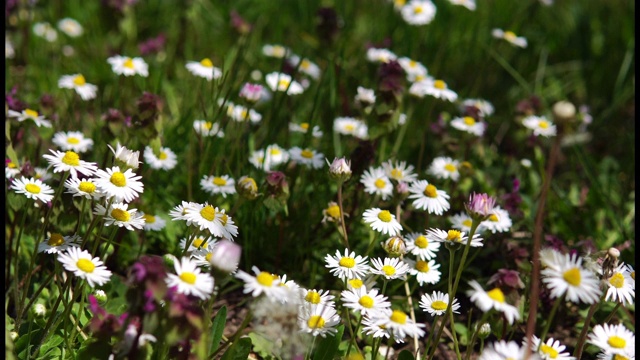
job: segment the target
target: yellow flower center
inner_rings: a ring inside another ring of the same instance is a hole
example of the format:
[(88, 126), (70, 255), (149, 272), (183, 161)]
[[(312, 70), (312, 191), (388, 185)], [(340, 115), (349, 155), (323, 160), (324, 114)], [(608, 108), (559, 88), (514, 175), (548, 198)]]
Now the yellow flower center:
[(514, 32), (510, 31), (505, 31), (503, 36), (504, 36), (505, 39), (511, 41), (515, 40), (517, 36), (516, 35)]
[(608, 341), (607, 342), (610, 346), (614, 348), (621, 349), (626, 347), (626, 343), (625, 339), (622, 338), (614, 335), (614, 336), (609, 337)]
[(425, 187), (424, 192), (423, 192), (425, 196), (432, 198), (436, 198), (437, 196), (437, 188), (434, 186), (430, 184)]
[(67, 151), (61, 160), (64, 164), (66, 164), (72, 166), (78, 166), (79, 164), (79, 155), (76, 153), (72, 151)]
[(392, 219), (392, 216), (389, 211), (385, 210), (382, 210), (378, 215), (378, 217), (381, 221), (389, 223)]
[(410, 60), (409, 63), (409, 67), (414, 68), (416, 67), (418, 63), (414, 60)]
[(313, 158), (314, 155), (312, 151), (306, 150), (302, 150), (301, 152), (301, 156), (305, 158), (309, 159)]
[(463, 118), (463, 122), (468, 126), (473, 126), (476, 122), (474, 118), (467, 116)]
[(445, 170), (452, 173), (456, 171), (457, 169), (455, 165), (449, 163), (444, 166)]
[(339, 262), (339, 264), (341, 267), (352, 268), (354, 267), (356, 263), (354, 258), (348, 257), (342, 257)]
[(443, 301), (439, 300), (435, 300), (437, 301), (433, 301), (431, 304), (432, 309), (439, 311), (446, 310), (448, 304)]
[(539, 351), (543, 353), (548, 355), (551, 359), (556, 359), (559, 353), (559, 352), (552, 347), (545, 344), (541, 344), (540, 347)]
[(344, 125), (345, 130), (349, 132), (353, 131), (355, 128), (356, 127), (352, 124), (348, 124)]
[(96, 188), (96, 185), (90, 182), (86, 181), (81, 181), (78, 187), (78, 188), (80, 191), (91, 194), (91, 193), (95, 192)]
[(382, 179), (377, 179), (374, 183), (374, 184), (378, 189), (382, 189), (383, 188), (386, 186), (386, 182)]
[(312, 315), (307, 322), (307, 325), (312, 329), (319, 329), (324, 328), (325, 324), (325, 321), (321, 316), (317, 315)]
[(155, 216), (147, 214), (144, 214), (143, 217), (146, 223), (147, 223), (151, 224), (156, 222)]
[(33, 194), (39, 194), (41, 190), (41, 189), (38, 185), (31, 183), (25, 185), (25, 190)]
[(441, 80), (435, 80), (433, 84), (434, 87), (438, 89), (443, 90), (447, 87), (445, 82)]
[(195, 284), (196, 280), (196, 276), (194, 273), (190, 272), (184, 272), (179, 275), (181, 280), (191, 285)]
[(24, 114), (31, 118), (37, 118), (39, 115), (40, 114), (36, 111), (28, 108), (24, 110)]
[(206, 205), (200, 212), (200, 215), (205, 219), (209, 221), (213, 221), (216, 213), (214, 208), (210, 205)]
[(302, 60), (300, 67), (303, 69), (308, 70), (310, 68), (311, 64), (307, 59), (303, 59), (305, 60)]
[(609, 279), (609, 283), (616, 288), (622, 288), (624, 285), (624, 276), (620, 273), (616, 273)]
[(221, 214), (220, 220), (221, 224), (223, 227), (226, 226), (228, 220), (228, 216), (227, 215), (223, 213), (224, 214)]
[(167, 159), (168, 156), (166, 152), (162, 151), (161, 151), (158, 157), (158, 159), (163, 160)]
[(321, 297), (319, 293), (315, 291), (308, 291), (305, 297), (305, 301), (306, 301), (313, 304), (319, 304), (321, 300)]
[(636, 280), (635, 279), (635, 271), (632, 271), (630, 275), (631, 275), (632, 279)]
[(395, 274), (396, 273), (396, 269), (392, 266), (388, 265), (384, 265), (382, 268), (382, 270), (386, 276), (391, 276)]
[(127, 211), (120, 209), (115, 208), (111, 211), (111, 215), (114, 219), (122, 222), (126, 222), (130, 220), (130, 213)]
[(267, 287), (273, 286), (272, 285), (274, 280), (273, 276), (269, 273), (264, 271), (259, 273), (256, 277), (257, 282), (261, 285)]
[(123, 64), (124, 67), (130, 69), (134, 69), (134, 64), (132, 59), (127, 57)]
[(403, 324), (405, 324), (407, 319), (407, 315), (403, 312), (398, 310), (394, 310), (391, 315), (390, 318), (390, 320), (396, 323)]
[(207, 130), (211, 130), (211, 129), (213, 125), (213, 124), (214, 123), (206, 121), (208, 122), (205, 122), (202, 126)]
[(205, 58), (200, 61), (200, 63), (201, 65), (208, 68), (212, 68), (213, 67), (213, 63), (212, 62), (209, 58)]
[(416, 263), (415, 268), (419, 271), (424, 273), (429, 272), (430, 269), (428, 263), (424, 261), (420, 260), (419, 259)]
[(281, 89), (285, 89), (289, 87), (290, 83), (290, 81), (286, 79), (280, 79), (278, 82), (278, 88)]
[(564, 280), (568, 283), (574, 286), (579, 286), (581, 282), (581, 275), (580, 270), (576, 267), (564, 272), (563, 277)]
[(619, 354), (614, 354), (613, 358), (611, 359), (616, 360), (630, 360), (629, 358)]
[(210, 252), (205, 255), (205, 259), (210, 262), (212, 257), (213, 253)]
[(402, 170), (395, 168), (390, 171), (390, 174), (393, 179), (400, 179), (403, 177), (403, 173)]
[(414, 241), (416, 247), (423, 249), (427, 248), (428, 244), (428, 240), (425, 236), (421, 235), (415, 239), (415, 243)]
[(304, 122), (300, 124), (300, 127), (305, 130), (308, 130), (310, 126), (309, 123)]
[(86, 273), (91, 273), (93, 272), (95, 268), (95, 264), (91, 261), (86, 259), (79, 259), (76, 264), (79, 269)]
[(17, 165), (15, 163), (11, 162), (6, 165), (11, 169), (13, 169), (17, 168)]
[(272, 48), (272, 52), (274, 56), (278, 57), (282, 57), (285, 55), (285, 51), (284, 47), (280, 46), (275, 46)]
[(540, 128), (545, 129), (549, 127), (549, 123), (547, 121), (541, 120), (538, 124)]
[(74, 137), (68, 137), (67, 139), (67, 143), (75, 145), (75, 144), (79, 144), (80, 142), (80, 140), (78, 138)]
[(192, 242), (192, 246), (199, 248), (205, 245), (206, 245), (206, 243), (205, 239), (201, 238), (197, 238)]
[(329, 207), (326, 209), (327, 214), (333, 218), (337, 218), (336, 219), (340, 216), (340, 209), (338, 205), (334, 205)]
[(496, 302), (503, 303), (505, 302), (505, 297), (503, 292), (498, 288), (495, 288), (487, 292), (487, 295)]
[(413, 10), (416, 15), (421, 13), (423, 12), (423, 8), (420, 6), (415, 6)]
[(214, 177), (212, 181), (213, 184), (217, 186), (223, 186), (227, 184), (227, 181), (224, 179), (220, 177)]
[(358, 289), (363, 286), (363, 283), (361, 279), (352, 279), (348, 281), (350, 286), (355, 289)]
[(123, 187), (126, 186), (126, 178), (123, 173), (119, 172), (114, 172), (111, 177), (110, 180), (111, 183), (119, 187)]
[(365, 308), (372, 308), (374, 304), (374, 299), (367, 295), (364, 295), (359, 299), (358, 303)]
[(394, 0), (394, 5), (397, 7), (402, 7), (406, 4), (406, 0)]
[(73, 83), (77, 86), (84, 86), (86, 83), (86, 81), (83, 75), (78, 75), (73, 79)]
[(245, 178), (240, 181), (240, 185), (244, 188), (248, 190), (250, 190), (254, 192), (257, 191), (257, 185), (254, 179), (252, 178)]
[(467, 227), (471, 227), (472, 224), (472, 220), (470, 219), (465, 219), (462, 223), (463, 226)]
[(499, 220), (498, 216), (496, 214), (492, 214), (489, 216), (489, 220), (493, 222), (498, 222)]
[(446, 240), (451, 241), (460, 242), (461, 240), (461, 232), (457, 230), (450, 230), (447, 232), (447, 236)]
[(56, 247), (61, 245), (64, 244), (64, 239), (62, 235), (58, 233), (53, 233), (47, 243), (48, 245), (52, 246), (56, 246)]
[(281, 150), (277, 148), (273, 148), (270, 150), (270, 154), (273, 155), (279, 155), (281, 154)]

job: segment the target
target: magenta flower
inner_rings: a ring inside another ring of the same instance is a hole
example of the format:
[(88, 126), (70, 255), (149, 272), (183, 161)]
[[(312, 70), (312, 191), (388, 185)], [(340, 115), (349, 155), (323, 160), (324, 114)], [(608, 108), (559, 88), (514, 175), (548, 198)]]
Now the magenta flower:
[(493, 212), (493, 209), (495, 205), (495, 199), (487, 194), (486, 193), (478, 194), (474, 192), (470, 197), (469, 203), (464, 205), (468, 214), (473, 218), (478, 218), (482, 220), (486, 220)]
[(258, 84), (245, 83), (240, 91), (240, 97), (245, 99), (250, 102), (254, 102), (258, 101), (261, 97), (263, 92), (263, 86)]

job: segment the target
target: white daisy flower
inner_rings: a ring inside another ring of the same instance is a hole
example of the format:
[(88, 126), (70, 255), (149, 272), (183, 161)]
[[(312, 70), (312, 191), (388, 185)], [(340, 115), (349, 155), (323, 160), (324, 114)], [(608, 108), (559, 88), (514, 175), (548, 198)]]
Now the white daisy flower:
[(446, 83), (442, 80), (434, 80), (431, 84), (424, 89), (425, 95), (429, 95), (441, 99), (446, 100), (450, 102), (454, 102), (457, 98), (457, 94), (453, 91), (449, 89)]
[(483, 122), (476, 121), (473, 117), (469, 116), (461, 117), (452, 119), (450, 123), (453, 128), (475, 135), (479, 137), (483, 135), (486, 127)]
[(129, 149), (117, 142), (115, 150), (111, 145), (107, 145), (114, 155), (114, 159), (118, 160), (124, 163), (128, 167), (133, 169), (137, 169), (141, 163), (139, 160), (140, 155), (140, 151), (134, 151)]
[(230, 103), (229, 103), (226, 110), (227, 116), (234, 120), (238, 122), (244, 122), (249, 121), (253, 124), (259, 123), (262, 119), (262, 115), (256, 111), (252, 109), (248, 109), (247, 107)]
[(315, 169), (323, 168), (324, 164), (324, 154), (320, 153), (315, 150), (307, 148), (304, 150), (298, 147), (294, 147), (288, 150), (292, 160)]
[(358, 290), (362, 288), (367, 289), (373, 289), (376, 285), (376, 276), (372, 274), (368, 274), (365, 278), (361, 279), (362, 278), (357, 278), (349, 279), (345, 281), (345, 287), (349, 290)]
[(383, 234), (391, 236), (399, 234), (402, 230), (402, 225), (395, 219), (395, 215), (391, 214), (388, 210), (382, 210), (379, 208), (372, 208), (366, 210), (363, 215), (364, 221), (367, 223), (369, 223), (373, 230), (381, 232)]
[(79, 236), (75, 235), (67, 236), (63, 236), (58, 233), (52, 233), (48, 240), (43, 241), (38, 244), (38, 253), (56, 254), (64, 252), (69, 248), (74, 246), (79, 247), (82, 240)]
[(214, 258), (217, 243), (214, 239), (212, 242), (208, 243), (204, 246), (196, 249), (190, 253), (189, 252), (190, 257), (196, 264), (198, 266), (204, 267), (208, 269), (211, 267), (212, 263), (211, 263)]
[(384, 259), (376, 258), (372, 260), (372, 264), (370, 267), (371, 274), (375, 274), (382, 275), (385, 279), (389, 280), (401, 278), (410, 271), (408, 264), (404, 262), (399, 258), (389, 258), (385, 257)]
[[(445, 231), (440, 229), (432, 228), (426, 231), (427, 237), (431, 240), (439, 242), (466, 245), (468, 239), (468, 235), (464, 235), (467, 233), (456, 230), (451, 230)], [(480, 235), (476, 233), (471, 240), (470, 245), (472, 247), (483, 247), (483, 240)]]
[(262, 47), (262, 51), (264, 55), (271, 57), (279, 58), (283, 58), (291, 54), (291, 53), (290, 49), (280, 45), (275, 45), (267, 44)]
[[(488, 344), (482, 352), (478, 360), (524, 360), (527, 350), (527, 346), (520, 346), (514, 341), (508, 341), (510, 342), (502, 340)], [(528, 359), (533, 360), (540, 360), (540, 357), (536, 354), (530, 354)]]
[(9, 109), (7, 113), (7, 117), (16, 118), (17, 122), (22, 122), (26, 120), (33, 120), (38, 127), (44, 126), (45, 127), (53, 127), (49, 120), (45, 119), (44, 115), (41, 115), (36, 111), (28, 108), (20, 112), (15, 111)]
[(42, 156), (49, 162), (49, 166), (53, 166), (53, 172), (56, 173), (69, 171), (72, 178), (77, 178), (79, 173), (89, 176), (93, 175), (97, 169), (96, 163), (88, 162), (81, 160), (78, 154), (69, 150), (65, 152), (50, 149), (50, 151), (53, 155), (46, 154)]
[(381, 165), (386, 176), (398, 182), (410, 183), (417, 180), (417, 174), (413, 173), (414, 167), (413, 165), (409, 165), (404, 161), (395, 161), (389, 160), (381, 164)]
[[(471, 229), (472, 219), (466, 212), (462, 211), (458, 213), (449, 217), (448, 220), (452, 223), (451, 228), (455, 229), (469, 233)], [(477, 228), (475, 232), (480, 233), (483, 229), (481, 223)]]
[(256, 168), (261, 169), (265, 171), (271, 171), (275, 167), (289, 160), (289, 154), (287, 151), (276, 144), (268, 145), (266, 149), (254, 151), (251, 156), (249, 160)]
[(319, 305), (331, 307), (335, 307), (333, 302), (334, 296), (330, 294), (328, 290), (322, 290), (299, 288), (299, 293), (302, 300), (302, 305), (309, 307)]
[(68, 36), (75, 38), (81, 36), (83, 33), (83, 28), (78, 21), (71, 18), (64, 18), (57, 22), (57, 28)]
[(426, 78), (428, 73), (427, 69), (424, 65), (417, 61), (411, 59), (407, 57), (402, 57), (398, 59), (398, 62), (401, 66), (407, 75), (408, 81), (413, 82), (417, 79)]
[[(312, 78), (317, 80), (320, 76), (321, 72), (319, 66), (308, 59), (302, 59), (296, 55), (292, 55), (287, 59), (293, 67), (298, 67), (300, 72), (302, 72), (308, 75)], [(298, 66), (299, 63), (299, 68)]]
[(425, 332), (422, 328), (426, 325), (419, 323), (415, 323), (407, 314), (400, 310), (394, 310), (390, 313), (387, 313), (388, 315), (378, 320), (378, 325), (382, 325), (396, 338), (402, 340), (408, 337), (420, 337), (424, 336)]
[(90, 200), (93, 199), (98, 199), (104, 195), (97, 187), (94, 179), (88, 178), (82, 180), (75, 178), (71, 178), (66, 180), (64, 186), (68, 190), (64, 193), (72, 194), (75, 198), (75, 196), (80, 196)]
[(221, 194), (225, 199), (228, 194), (236, 194), (235, 185), (235, 180), (228, 175), (214, 176), (208, 176), (204, 175), (200, 182), (201, 187), (208, 193), (212, 195)]
[(599, 281), (593, 273), (582, 266), (582, 258), (576, 254), (570, 255), (565, 253), (564, 256), (559, 256), (555, 259), (546, 259), (546, 261), (559, 261), (559, 263), (553, 264), (541, 271), (541, 280), (550, 290), (550, 294), (551, 298), (556, 298), (564, 295), (567, 300), (575, 303), (582, 302), (591, 304), (599, 300), (601, 293), (599, 286)]
[(410, 194), (408, 198), (411, 199), (415, 199), (411, 204), (417, 209), (425, 210), (431, 214), (440, 215), (449, 210), (450, 206), (448, 200), (450, 196), (445, 191), (436, 189), (436, 187), (425, 180), (417, 180), (410, 184), (409, 189)]
[(528, 44), (526, 38), (524, 37), (517, 36), (514, 32), (510, 31), (505, 31), (495, 27), (492, 31), (492, 35), (494, 38), (503, 39), (515, 46), (521, 47), (522, 48), (526, 48)]
[(387, 63), (393, 60), (396, 60), (397, 58), (396, 54), (387, 49), (381, 48), (369, 48), (367, 51), (366, 57), (368, 61), (372, 62)]
[(468, 10), (475, 11), (476, 9), (476, 1), (474, 0), (449, 0), (450, 3), (454, 5), (457, 5), (462, 6), (468, 9)]
[(480, 99), (465, 99), (461, 104), (461, 111), (465, 111), (466, 107), (475, 107), (479, 112), (479, 116), (484, 117), (491, 116), (494, 112), (494, 108), (492, 104), (486, 100)]
[(87, 251), (75, 246), (70, 246), (65, 253), (58, 253), (58, 260), (66, 270), (74, 273), (74, 275), (86, 280), (92, 288), (96, 285), (100, 286), (108, 282), (112, 274), (98, 257), (94, 257)]
[(422, 234), (418, 233), (411, 233), (405, 236), (405, 241), (407, 252), (413, 255), (422, 260), (429, 260), (435, 258), (437, 252), (440, 248), (440, 242), (430, 241), (427, 237)]
[[(370, 312), (362, 316), (362, 333), (366, 335), (370, 335), (374, 338), (390, 338), (391, 334), (384, 324), (386, 320), (393, 311), (389, 308), (378, 312)], [(394, 338), (396, 343), (400, 343), (404, 342), (404, 339)]]
[(175, 153), (170, 149), (166, 147), (160, 147), (160, 151), (157, 157), (153, 150), (150, 146), (146, 146), (143, 155), (145, 162), (153, 169), (170, 170), (174, 168), (177, 164), (177, 157)]
[(499, 206), (495, 206), (492, 213), (489, 218), (481, 223), (482, 229), (485, 230), (489, 230), (493, 233), (500, 232), (505, 232), (511, 229), (512, 223), (508, 211), (504, 210)]
[(413, 82), (409, 88), (408, 92), (412, 95), (419, 98), (423, 98), (427, 94), (427, 90), (432, 88), (435, 80), (432, 76), (426, 75), (419, 75), (412, 79)]
[[(438, 291), (434, 291), (431, 295), (427, 294), (423, 294), (420, 299), (419, 304), (420, 308), (424, 311), (429, 313), (432, 316), (440, 316), (444, 314), (447, 310), (449, 302), (449, 294)], [(460, 305), (455, 297), (452, 304), (452, 312), (458, 314), (459, 314)]]
[(57, 32), (50, 23), (46, 22), (40, 22), (34, 24), (33, 29), (34, 34), (39, 37), (46, 39), (48, 42), (52, 42), (56, 41), (58, 36)]
[(78, 94), (82, 100), (89, 100), (95, 98), (97, 93), (97, 86), (86, 82), (85, 77), (81, 74), (74, 74), (72, 75), (64, 75), (59, 79), (58, 84), (58, 88), (74, 89)]
[(264, 271), (260, 271), (256, 266), (252, 266), (252, 271), (256, 274), (253, 276), (239, 269), (235, 276), (245, 282), (243, 293), (247, 294), (250, 293), (254, 298), (264, 293), (270, 300), (282, 302), (282, 300), (286, 299), (287, 290), (283, 287), (279, 286), (280, 282), (280, 278), (276, 275)]
[(375, 168), (371, 167), (363, 173), (361, 177), (360, 181), (364, 186), (367, 193), (380, 196), (382, 200), (386, 200), (392, 196), (393, 190), (393, 186), (389, 178), (384, 170), (380, 168)]
[(606, 352), (602, 352), (598, 353), (597, 358), (599, 360), (635, 360), (635, 346), (629, 353), (621, 354), (617, 354)]
[(317, 336), (326, 337), (327, 335), (334, 336), (337, 331), (336, 327), (340, 322), (340, 318), (337, 314), (336, 310), (333, 307), (324, 305), (318, 305), (311, 307), (303, 307), (298, 317), (298, 322), (300, 329), (304, 332), (310, 333), (313, 336)]
[(184, 216), (186, 220), (198, 226), (200, 230), (207, 229), (213, 236), (225, 238), (232, 240), (238, 233), (237, 227), (229, 215), (225, 214), (225, 210), (221, 210), (205, 202), (205, 204), (194, 203), (190, 203), (187, 211)]
[(434, 176), (439, 179), (450, 179), (454, 181), (458, 181), (460, 176), (459, 168), (460, 166), (460, 162), (449, 157), (443, 156), (441, 157), (435, 157), (427, 171), (427, 173)]
[(325, 258), (326, 265), (324, 266), (330, 269), (330, 273), (344, 281), (357, 278), (360, 279), (365, 277), (369, 272), (369, 267), (367, 263), (367, 256), (363, 257), (359, 255), (356, 256), (356, 252), (350, 252), (346, 248), (343, 255), (340, 254), (339, 250), (336, 250), (336, 255), (334, 256), (327, 254)]
[(629, 330), (622, 324), (615, 325), (605, 324), (601, 325), (597, 324), (588, 337), (588, 342), (600, 348), (604, 353), (617, 354), (623, 356), (630, 354), (635, 354), (635, 333)]
[(97, 204), (93, 214), (104, 216), (105, 226), (115, 225), (119, 227), (124, 227), (128, 230), (132, 231), (135, 229), (143, 229), (145, 220), (141, 213), (136, 210), (138, 209), (128, 209), (128, 204), (124, 203), (116, 202), (110, 205), (108, 209), (101, 205)]
[(610, 278), (606, 280), (608, 287), (605, 299), (605, 301), (609, 301), (610, 297), (614, 301), (621, 303), (624, 307), (627, 303), (632, 304), (634, 303), (633, 297), (635, 298), (634, 282), (627, 267), (624, 263), (621, 263), (615, 270), (614, 274)]
[(169, 216), (171, 217), (173, 221), (178, 220), (182, 220), (187, 222), (187, 226), (190, 226), (193, 222), (186, 217), (187, 213), (198, 204), (194, 202), (190, 202), (182, 201), (180, 205), (175, 206), (174, 209), (169, 212)]
[(83, 153), (88, 151), (92, 149), (94, 143), (91, 138), (86, 138), (82, 132), (76, 131), (72, 131), (64, 132), (65, 131), (55, 133), (51, 141), (62, 150), (65, 151), (73, 151), (77, 153)]
[(35, 200), (39, 200), (45, 203), (49, 202), (53, 199), (54, 195), (54, 190), (50, 186), (45, 184), (41, 181), (33, 178), (27, 178), (22, 175), (20, 179), (16, 178), (12, 180), (10, 189), (14, 190), (19, 194), (24, 194), (27, 198)]
[(357, 88), (357, 94), (355, 97), (355, 101), (364, 104), (374, 104), (376, 99), (375, 93), (374, 89), (370, 89), (359, 86)]
[(128, 169), (124, 172), (120, 172), (120, 167), (115, 166), (106, 170), (98, 169), (95, 174), (95, 183), (99, 190), (109, 198), (113, 197), (118, 202), (124, 201), (126, 202), (130, 202), (139, 197), (139, 196), (144, 190), (144, 184), (140, 180), (143, 176), (136, 176), (132, 169)]
[(14, 58), (15, 54), (15, 50), (13, 45), (8, 36), (5, 36), (5, 59), (10, 59)]
[[(541, 343), (540, 339), (534, 335), (532, 340), (533, 346), (533, 350), (538, 349), (537, 352), (542, 360), (575, 360), (576, 358), (570, 355), (570, 353), (566, 351), (566, 346), (561, 344), (559, 340), (554, 340), (554, 338), (549, 338), (545, 343)], [(524, 341), (524, 345), (526, 345), (526, 341)]]
[(177, 287), (177, 292), (186, 295), (192, 295), (204, 300), (208, 299), (214, 291), (214, 279), (210, 274), (201, 272), (196, 263), (189, 258), (183, 257), (182, 259), (174, 261), (174, 267), (176, 274), (168, 273), (165, 281), (168, 287)]
[(474, 289), (467, 291), (466, 295), (470, 297), (471, 301), (475, 303), (476, 306), (484, 312), (494, 309), (502, 313), (503, 313), (509, 324), (513, 324), (515, 320), (519, 320), (519, 314), (518, 309), (514, 306), (506, 303), (504, 293), (497, 287), (487, 292), (483, 290), (483, 289), (477, 281), (473, 280), (468, 283)]
[[(289, 131), (294, 132), (306, 134), (310, 128), (310, 124), (306, 122), (303, 122), (299, 124), (290, 121), (289, 126)], [(316, 138), (318, 138), (322, 137), (323, 133), (320, 129), (320, 127), (316, 125), (312, 127), (312, 136)]]
[(425, 25), (430, 23), (434, 19), (436, 12), (436, 8), (434, 4), (429, 0), (412, 0), (400, 9), (402, 17), (408, 24), (413, 25)]
[(416, 276), (417, 281), (421, 287), (425, 284), (435, 284), (439, 281), (441, 277), (441, 273), (438, 269), (441, 265), (435, 263), (435, 260), (423, 261), (425, 260), (419, 260), (415, 261), (405, 257), (404, 262), (410, 267), (409, 274)]
[(159, 231), (163, 229), (166, 225), (166, 221), (161, 217), (156, 215), (140, 212), (140, 214), (144, 220), (144, 224), (143, 228), (147, 231)]
[(360, 312), (363, 316), (367, 314), (384, 312), (385, 310), (390, 309), (391, 304), (386, 296), (378, 293), (378, 289), (372, 289), (368, 290), (364, 285), (356, 289), (345, 290), (341, 292), (341, 299), (344, 306), (352, 309), (356, 312)]
[[(191, 254), (199, 250), (207, 249), (207, 247), (215, 245), (216, 239), (212, 237), (196, 236), (191, 242), (188, 249), (185, 253), (187, 254)], [(188, 239), (186, 238), (182, 238), (179, 244), (179, 248), (184, 252)]]
[(222, 75), (222, 71), (218, 68), (214, 66), (212, 61), (208, 58), (205, 58), (200, 61), (188, 61), (186, 65), (186, 69), (194, 75), (204, 78), (210, 81), (213, 79), (219, 79)]
[(304, 90), (301, 84), (294, 80), (292, 80), (291, 76), (283, 73), (273, 72), (265, 75), (265, 80), (267, 84), (272, 91), (276, 91), (285, 92), (289, 95), (301, 94)]
[(366, 124), (362, 121), (351, 117), (339, 117), (334, 120), (333, 129), (334, 131), (344, 135), (350, 135), (355, 137), (359, 139), (367, 139), (368, 135), (368, 128)]
[(627, 270), (630, 276), (631, 281), (633, 290), (635, 290), (635, 271), (633, 267), (629, 264), (625, 264)]
[(10, 161), (6, 162), (5, 171), (5, 178), (7, 179), (14, 178), (21, 173), (21, 171), (18, 165)]
[(556, 126), (550, 121), (543, 116), (541, 117), (532, 115), (528, 116), (522, 120), (522, 124), (527, 128), (533, 130), (533, 134), (536, 136), (540, 136), (549, 137), (556, 136), (557, 132)]
[(107, 61), (112, 67), (112, 71), (118, 75), (131, 76), (136, 75), (140, 75), (144, 77), (148, 77), (148, 65), (142, 58), (138, 57), (131, 58), (126, 56), (116, 55), (107, 59)]
[(220, 138), (224, 138), (224, 133), (220, 127), (218, 123), (214, 123), (209, 121), (201, 120), (195, 120), (193, 123), (194, 130), (200, 135), (205, 137), (212, 136), (216, 136)]

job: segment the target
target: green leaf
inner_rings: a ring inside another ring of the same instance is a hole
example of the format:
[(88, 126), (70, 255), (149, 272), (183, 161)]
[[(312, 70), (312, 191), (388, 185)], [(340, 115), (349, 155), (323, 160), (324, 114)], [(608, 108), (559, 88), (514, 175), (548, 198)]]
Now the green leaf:
[(88, 340), (84, 342), (79, 350), (76, 355), (76, 360), (91, 360), (95, 359), (102, 360), (106, 360), (113, 351), (113, 350), (107, 341), (101, 340), (88, 339)]
[(253, 347), (253, 351), (258, 354), (262, 358), (267, 358), (272, 357), (273, 349), (272, 351), (273, 346), (273, 342), (270, 340), (256, 333), (252, 332), (248, 334), (252, 341)]
[(339, 325), (337, 333), (333, 336), (328, 336), (322, 339), (316, 346), (313, 356), (313, 360), (332, 360), (337, 352), (339, 344), (342, 338), (344, 330), (344, 325)]
[(27, 202), (27, 199), (25, 195), (15, 193), (14, 191), (10, 191), (8, 192), (7, 193), (7, 202), (9, 206), (14, 212), (20, 209), (24, 209), (26, 212), (26, 210), (25, 206)]
[(466, 326), (460, 323), (455, 323), (454, 328), (456, 332), (457, 333), (461, 335), (458, 338), (459, 343), (463, 345), (467, 345), (469, 340), (468, 331)]
[(214, 352), (218, 349), (223, 333), (226, 322), (226, 318), (227, 312), (226, 306), (223, 306), (218, 312), (215, 317), (212, 324), (211, 331), (210, 348), (209, 350), (210, 354)]
[(414, 360), (414, 356), (413, 355), (410, 351), (406, 350), (404, 350), (400, 352), (397, 359), (400, 360)]
[(241, 338), (232, 345), (230, 347), (224, 354), (220, 360), (246, 360), (251, 350), (251, 343), (252, 345), (251, 339), (247, 337)]

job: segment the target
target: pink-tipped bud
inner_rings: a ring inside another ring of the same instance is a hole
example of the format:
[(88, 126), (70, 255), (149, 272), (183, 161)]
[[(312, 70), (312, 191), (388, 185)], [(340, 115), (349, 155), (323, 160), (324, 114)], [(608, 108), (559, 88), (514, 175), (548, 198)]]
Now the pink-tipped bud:
[(241, 89), (239, 96), (245, 99), (250, 102), (257, 102), (261, 97), (263, 93), (264, 89), (262, 85), (249, 83), (245, 83)]
[(330, 164), (327, 162), (329, 165), (329, 175), (334, 179), (343, 182), (350, 178), (352, 173), (350, 160), (349, 162), (344, 158), (334, 158), (333, 162)]
[(241, 246), (227, 239), (223, 239), (217, 243), (213, 251), (210, 261), (211, 266), (216, 269), (227, 274), (234, 272), (238, 267), (241, 254)]
[(480, 194), (474, 193), (470, 197), (469, 203), (465, 205), (468, 215), (474, 218), (479, 218), (485, 220), (492, 214), (495, 204), (495, 198), (492, 197), (485, 193)]

